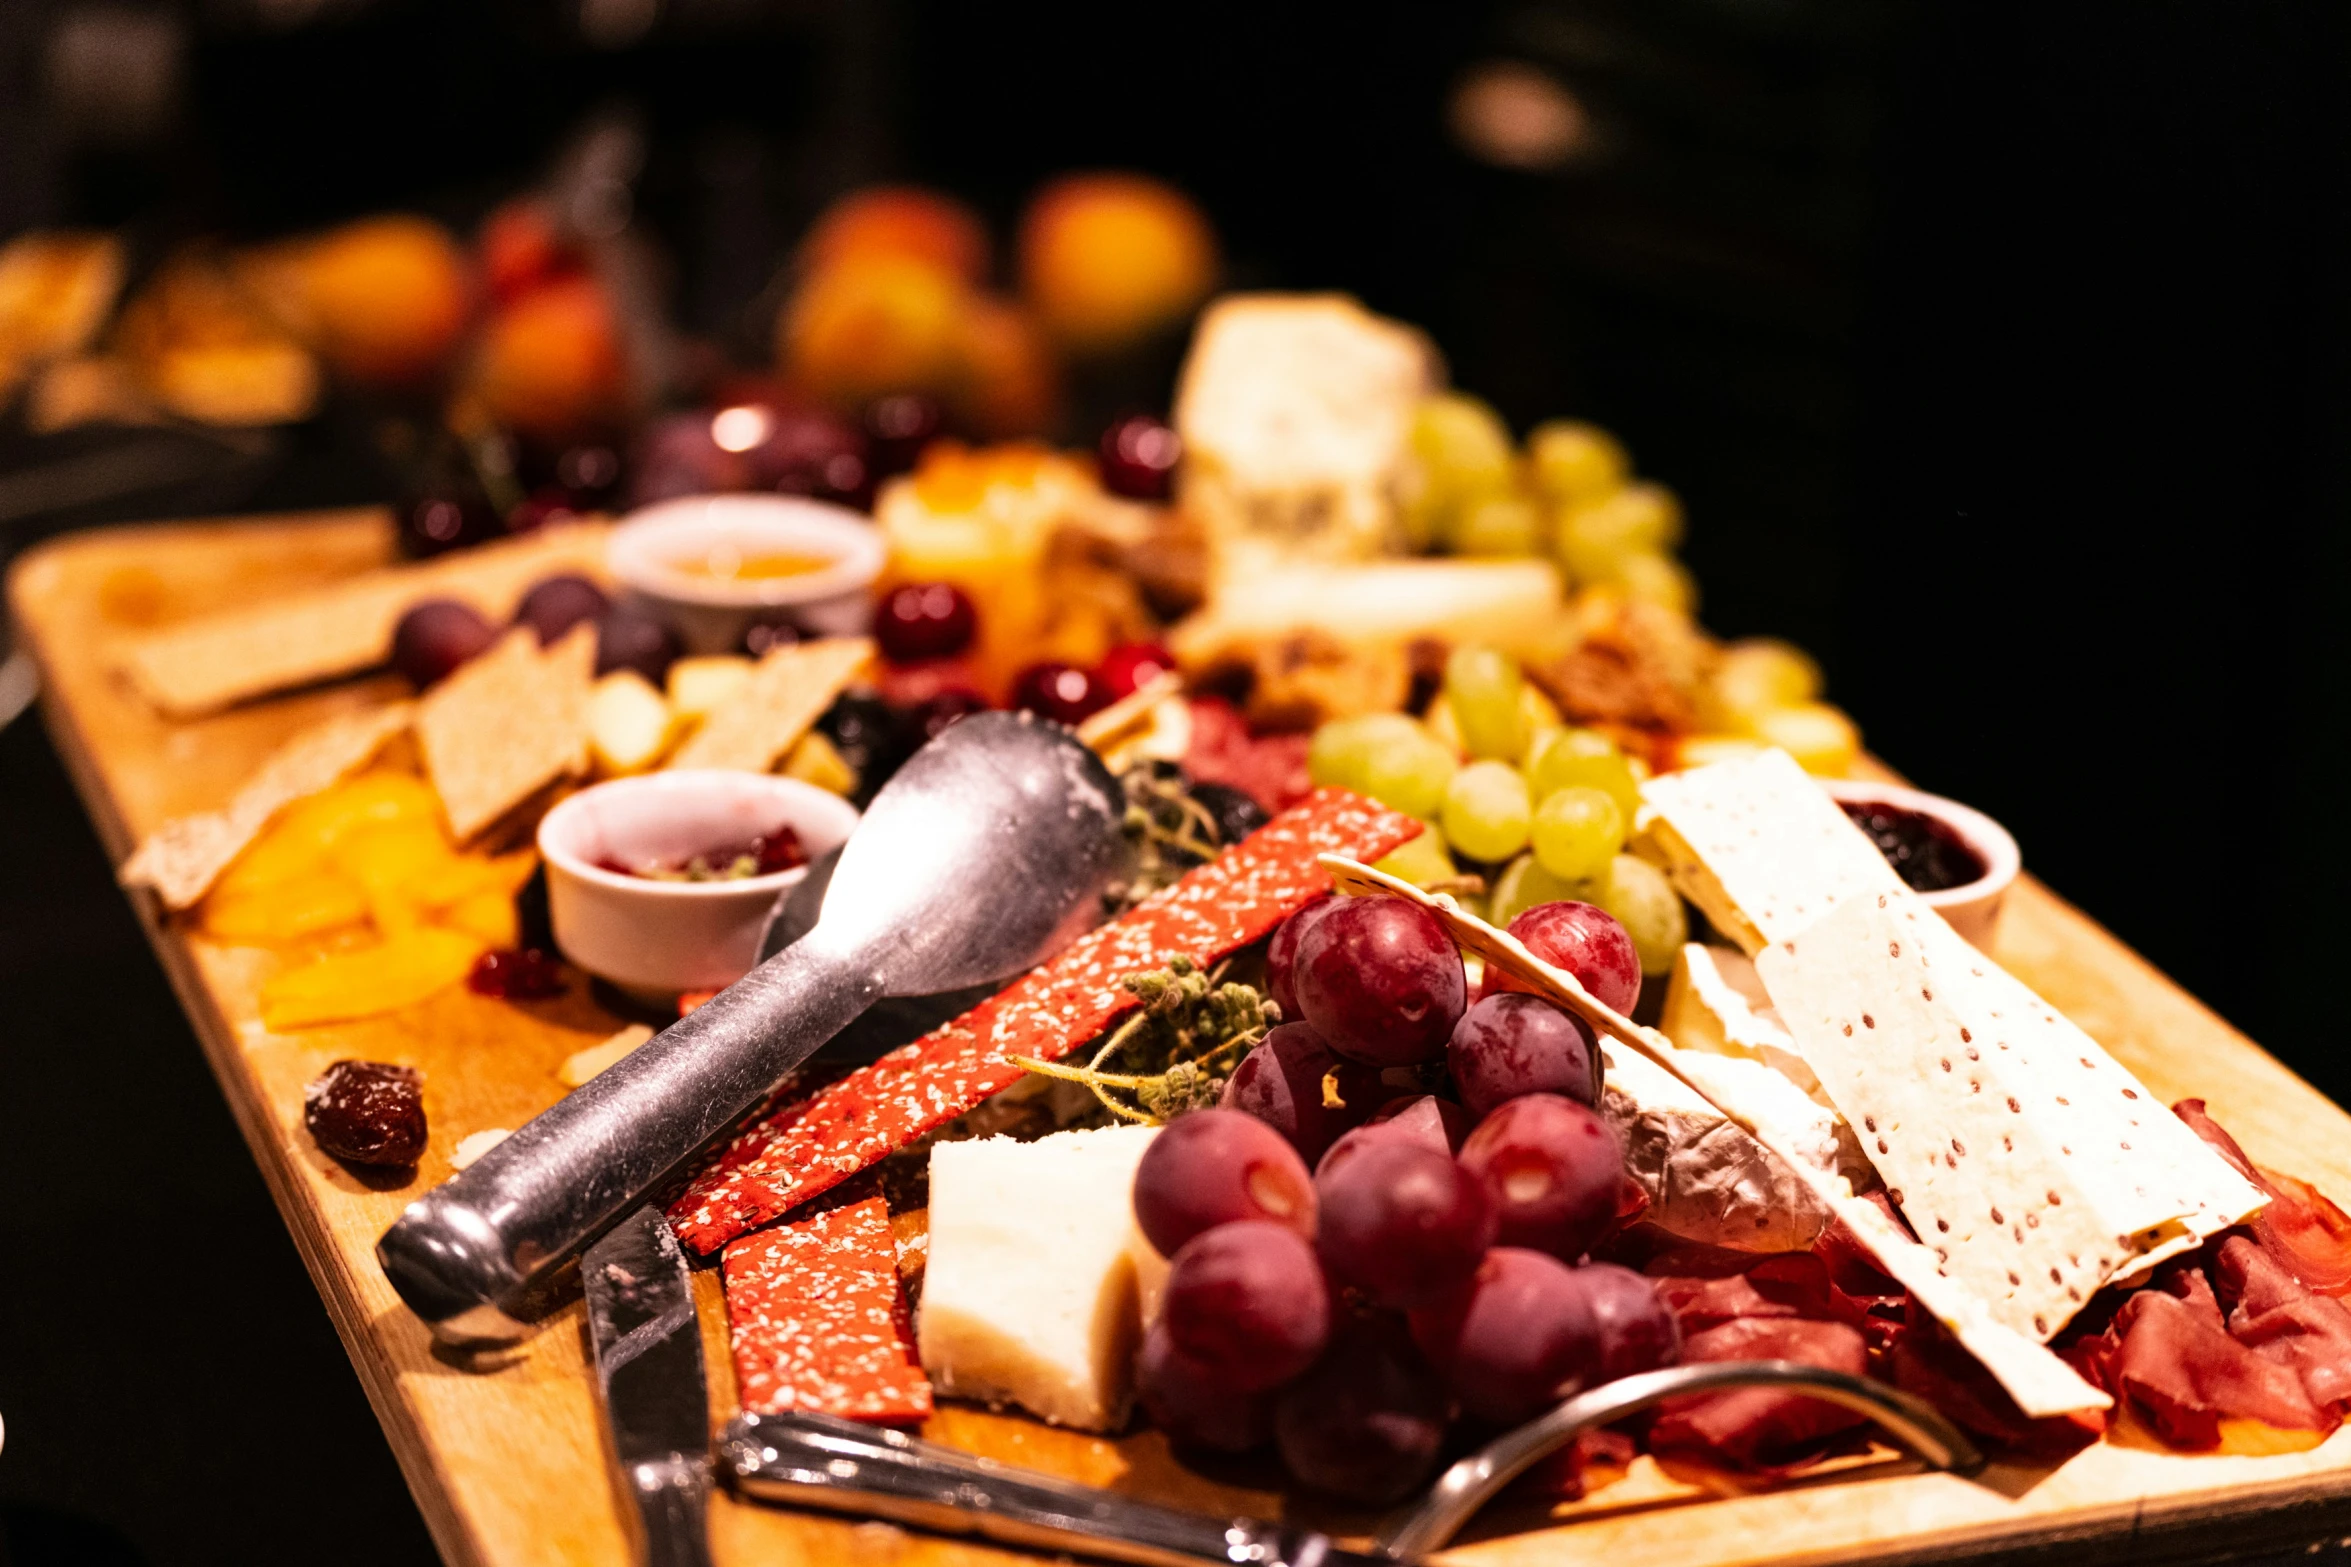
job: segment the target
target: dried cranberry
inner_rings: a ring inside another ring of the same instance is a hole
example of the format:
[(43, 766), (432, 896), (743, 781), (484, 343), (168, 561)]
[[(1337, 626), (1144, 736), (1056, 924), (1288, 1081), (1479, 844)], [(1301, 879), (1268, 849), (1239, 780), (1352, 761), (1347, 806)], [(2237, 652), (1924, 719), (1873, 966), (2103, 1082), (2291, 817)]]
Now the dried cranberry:
[(426, 1147), (427, 1127), (421, 1096), (422, 1074), (412, 1067), (347, 1059), (336, 1062), (304, 1088), (304, 1123), (321, 1149), (343, 1163), (366, 1167), (404, 1167), (414, 1165)]
[(467, 986), (478, 994), (498, 999), (543, 999), (563, 994), (567, 986), (559, 963), (546, 952), (535, 949), (500, 949), (484, 952), (468, 975)]
[(1114, 494), (1145, 501), (1163, 502), (1169, 499), (1173, 474), (1182, 453), (1182, 438), (1164, 422), (1147, 415), (1134, 415), (1115, 422), (1102, 434), (1098, 451), (1102, 485)]
[(1091, 673), (1066, 663), (1046, 662), (1029, 666), (1017, 679), (1014, 690), (1014, 706), (1067, 725), (1074, 725), (1110, 703), (1111, 696), (1100, 680)]
[(1175, 658), (1164, 648), (1152, 643), (1128, 643), (1112, 649), (1097, 667), (1096, 674), (1112, 698), (1123, 698), (1176, 668)]
[(977, 612), (970, 598), (961, 589), (947, 582), (904, 584), (886, 595), (876, 614), (875, 636), (885, 657), (898, 665), (955, 657), (971, 645), (977, 631)]

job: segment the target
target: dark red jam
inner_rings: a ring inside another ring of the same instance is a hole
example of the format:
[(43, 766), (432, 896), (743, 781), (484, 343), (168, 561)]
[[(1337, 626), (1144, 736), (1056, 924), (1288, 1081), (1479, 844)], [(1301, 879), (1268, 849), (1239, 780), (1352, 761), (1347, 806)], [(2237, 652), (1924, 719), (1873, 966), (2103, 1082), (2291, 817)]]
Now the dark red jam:
[(1977, 853), (1944, 821), (1928, 814), (1880, 802), (1841, 801), (1844, 811), (1872, 840), (1909, 887), (1918, 892), (1932, 892), (1965, 885), (1983, 878), (1988, 867)]
[(808, 859), (794, 829), (787, 824), (742, 843), (723, 845), (679, 860), (633, 864), (609, 857), (595, 863), (597, 868), (610, 873), (653, 880), (696, 882), (734, 880), (774, 874), (804, 866)]
[(470, 990), (495, 999), (522, 1000), (545, 999), (565, 993), (566, 986), (561, 966), (550, 954), (533, 948), (492, 950), (481, 955), (466, 979)]

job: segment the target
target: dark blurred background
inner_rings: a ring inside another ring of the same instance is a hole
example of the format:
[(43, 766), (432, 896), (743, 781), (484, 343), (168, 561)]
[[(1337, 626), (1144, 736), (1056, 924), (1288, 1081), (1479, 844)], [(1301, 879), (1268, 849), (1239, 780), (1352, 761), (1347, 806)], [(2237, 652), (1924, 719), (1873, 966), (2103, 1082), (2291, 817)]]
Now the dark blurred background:
[[(1704, 619), (1722, 634), (1778, 633), (1812, 650), (1880, 756), (2010, 823), (2032, 868), (2331, 1094), (2351, 1093), (2334, 991), (2351, 920), (2340, 890), (2351, 849), (2337, 758), (2351, 715), (2351, 576), (2346, 569), (2347, 25), (2342, 7), (2294, 0), (2028, 4), (1975, 0), (1520, 0), (1499, 4), (1019, 8), (869, 0), (219, 0), (183, 5), (16, 0), (0, 8), (0, 235), (68, 223), (257, 239), (393, 206), (468, 224), (545, 167), (590, 112), (626, 108), (648, 133), (640, 213), (673, 261), (672, 310), (689, 328), (723, 336), (762, 293), (799, 228), (830, 196), (871, 177), (918, 179), (965, 196), (1001, 225), (1045, 176), (1071, 167), (1138, 167), (1192, 191), (1222, 231), (1232, 283), (1346, 289), (1435, 333), (1461, 385), (1490, 397), (1518, 428), (1563, 413), (1605, 424), (1686, 501)], [(29, 718), (0, 736), (0, 1002), (12, 1027), (0, 1098), (8, 1305), (0, 1313), (0, 1562), (424, 1562), (431, 1549), (328, 1325), (42, 732)], [(79, 522), (390, 498), (332, 421), (108, 500), (13, 490), (0, 450), (0, 552)]]

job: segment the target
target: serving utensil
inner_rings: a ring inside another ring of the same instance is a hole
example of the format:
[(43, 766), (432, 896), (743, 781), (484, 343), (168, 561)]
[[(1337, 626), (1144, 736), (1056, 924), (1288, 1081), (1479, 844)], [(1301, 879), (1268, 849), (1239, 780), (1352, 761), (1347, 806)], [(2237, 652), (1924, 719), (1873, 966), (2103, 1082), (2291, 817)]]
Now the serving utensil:
[(1316, 1531), (1256, 1519), (1190, 1513), (993, 1461), (888, 1430), (815, 1414), (741, 1415), (727, 1425), (718, 1443), (719, 1464), (732, 1485), (751, 1497), (1099, 1559), (1171, 1567), (1392, 1567), (1436, 1552), (1507, 1483), (1586, 1432), (1678, 1396), (1767, 1386), (1816, 1397), (1869, 1416), (1929, 1467), (1966, 1475), (1982, 1468), (1983, 1456), (1968, 1438), (1925, 1401), (1876, 1381), (1786, 1361), (1696, 1363), (1625, 1377), (1578, 1395), (1459, 1461), (1439, 1477), (1423, 1499), (1391, 1516), (1370, 1552), (1353, 1551)]
[(708, 1403), (700, 1328), (683, 1251), (660, 1212), (649, 1206), (636, 1210), (586, 1251), (581, 1270), (598, 1389), (613, 1453), (635, 1523), (638, 1561), (646, 1567), (710, 1567), (706, 1505), (711, 1483)]
[(448, 1343), (507, 1343), (528, 1336), (537, 1296), (556, 1270), (607, 1227), (672, 1181), (809, 1055), (886, 995), (930, 995), (992, 981), (1033, 966), (1102, 917), (1104, 893), (1127, 869), (1122, 792), (1098, 758), (1065, 730), (1021, 714), (982, 714), (960, 721), (918, 752), (877, 796), (843, 851), (816, 925), (790, 946), (517, 1131), (466, 1171), (412, 1203), (377, 1243), (378, 1262), (405, 1302)]

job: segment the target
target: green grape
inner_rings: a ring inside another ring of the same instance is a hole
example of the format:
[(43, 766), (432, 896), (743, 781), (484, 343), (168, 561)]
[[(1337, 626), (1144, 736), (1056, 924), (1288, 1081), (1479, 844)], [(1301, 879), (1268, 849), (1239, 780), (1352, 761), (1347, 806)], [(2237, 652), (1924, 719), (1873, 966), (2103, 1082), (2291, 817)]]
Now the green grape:
[(1604, 876), (1625, 841), (1625, 820), (1615, 800), (1603, 790), (1578, 786), (1560, 790), (1548, 796), (1534, 814), (1530, 836), (1536, 861), (1553, 875), (1569, 880), (1587, 880)]
[(1428, 888), (1459, 876), (1448, 850), (1444, 834), (1436, 824), (1425, 821), (1423, 832), (1373, 864), (1373, 868), (1408, 882), (1417, 887)]
[(1621, 445), (1605, 431), (1590, 424), (1566, 420), (1551, 420), (1537, 426), (1528, 436), (1527, 449), (1536, 484), (1547, 500), (1562, 504), (1597, 499), (1622, 486), (1629, 474), (1629, 462)]
[(1479, 399), (1456, 391), (1425, 398), (1416, 408), (1408, 440), (1430, 489), (1455, 500), (1486, 493), (1508, 485), (1515, 462), (1510, 431), (1492, 407)]
[(1600, 881), (1570, 881), (1555, 876), (1541, 866), (1532, 854), (1524, 854), (1515, 859), (1497, 877), (1490, 895), (1487, 919), (1493, 925), (1504, 927), (1527, 909), (1544, 903), (1568, 900), (1598, 902), (1606, 889)]
[(1634, 551), (1617, 559), (1613, 581), (1634, 601), (1656, 605), (1684, 616), (1693, 615), (1697, 605), (1697, 589), (1693, 577), (1679, 562), (1664, 554)]
[(1492, 862), (1504, 861), (1526, 848), (1532, 813), (1526, 782), (1516, 769), (1504, 762), (1489, 760), (1472, 763), (1454, 774), (1445, 792), (1442, 820), (1447, 838), (1459, 852), (1473, 860)]
[(1418, 725), (1402, 714), (1373, 714), (1329, 721), (1318, 728), (1309, 743), (1308, 770), (1311, 781), (1317, 785), (1341, 787), (1367, 793), (1371, 760), (1382, 748), (1422, 736)]
[(1635, 819), (1640, 803), (1639, 785), (1627, 758), (1607, 736), (1592, 730), (1570, 729), (1555, 731), (1530, 759), (1528, 770), (1531, 794), (1538, 804), (1561, 789), (1572, 787), (1596, 788), (1612, 796), (1627, 824)]
[(1614, 857), (1606, 889), (1594, 900), (1623, 924), (1634, 943), (1645, 977), (1668, 973), (1681, 947), (1688, 938), (1688, 924), (1682, 901), (1662, 871), (1651, 863), (1626, 853)]
[(1412, 735), (1378, 743), (1363, 765), (1363, 792), (1393, 809), (1425, 819), (1434, 819), (1442, 808), (1447, 786), (1461, 764), (1452, 752), (1416, 726)]
[(1817, 664), (1800, 650), (1784, 642), (1764, 637), (1740, 641), (1725, 649), (1711, 676), (1707, 715), (1716, 727), (1734, 732), (1748, 729), (1753, 716), (1769, 709), (1806, 703), (1820, 697), (1822, 676)]
[(1453, 650), (1447, 661), (1444, 689), (1470, 757), (1519, 762), (1531, 737), (1531, 721), (1522, 700), (1523, 680), (1515, 659), (1497, 649), (1466, 644)]
[(1533, 556), (1544, 552), (1543, 515), (1532, 501), (1516, 493), (1505, 491), (1468, 501), (1453, 519), (1448, 540), (1454, 554), (1471, 557), (1510, 558)]
[(1578, 581), (1616, 581), (1623, 558), (1637, 554), (1657, 554), (1671, 549), (1681, 540), (1682, 524), (1679, 504), (1670, 490), (1651, 482), (1632, 483), (1596, 500), (1566, 508), (1557, 518), (1557, 546), (1561, 561)]

